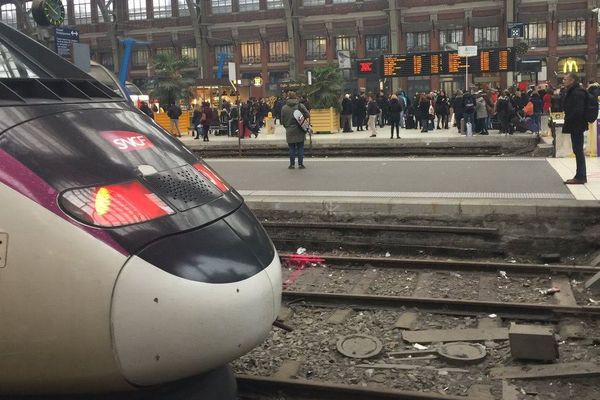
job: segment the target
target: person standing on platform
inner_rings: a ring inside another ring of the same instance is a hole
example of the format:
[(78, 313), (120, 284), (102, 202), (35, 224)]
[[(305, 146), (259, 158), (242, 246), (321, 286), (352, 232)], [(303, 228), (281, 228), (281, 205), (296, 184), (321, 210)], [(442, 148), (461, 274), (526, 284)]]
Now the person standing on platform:
[(458, 90), (455, 96), (452, 101), (452, 108), (454, 113), (456, 128), (457, 126), (458, 133), (466, 134), (466, 131), (461, 131), (461, 120), (463, 119), (464, 111), (464, 107), (463, 94), (461, 90)]
[[(170, 119), (170, 132), (174, 135), (178, 137), (181, 137), (181, 133), (179, 127), (179, 118), (182, 113), (182, 111), (180, 107), (176, 104), (172, 102), (168, 109), (167, 113)], [(174, 133), (174, 128), (177, 132), (177, 134)]]
[[(463, 115), (465, 123), (465, 132), (467, 135), (475, 130), (475, 99), (468, 89), (463, 96)], [(471, 124), (471, 132), (469, 132), (469, 124)]]
[(428, 132), (429, 119), (430, 113), (431, 101), (424, 92), (420, 96), (418, 106), (419, 113), (419, 117), (421, 122), (421, 133)]
[(343, 99), (341, 105), (342, 107), (341, 116), (343, 132), (349, 133), (353, 131), (351, 127), (352, 119), (352, 102), (349, 94), (346, 94)]
[(401, 103), (396, 95), (392, 95), (389, 104), (389, 120), (391, 127), (391, 140), (394, 136), (394, 129), (396, 129), (396, 138), (400, 139), (399, 133), (401, 116), (403, 111), (403, 108)]
[(202, 132), (202, 128), (201, 123), (202, 113), (200, 105), (196, 105), (193, 112), (191, 122), (195, 133), (194, 139), (199, 139), (201, 134), (203, 136)]
[(563, 83), (566, 89), (563, 104), (565, 118), (562, 132), (571, 135), (572, 148), (576, 158), (576, 172), (575, 177), (564, 182), (566, 184), (583, 184), (587, 183), (586, 164), (584, 149), (584, 133), (588, 128), (588, 124), (585, 118), (585, 113), (587, 93), (584, 89), (580, 87), (578, 76), (573, 73), (569, 73), (563, 77)]
[(367, 110), (368, 118), (368, 128), (371, 132), (370, 137), (376, 137), (377, 129), (376, 131), (377, 119), (380, 113), (380, 110), (376, 102), (371, 95), (368, 98)]
[(500, 126), (500, 133), (503, 133), (513, 135), (513, 126), (511, 122), (514, 113), (514, 109), (511, 101), (510, 100), (510, 93), (507, 89), (498, 99), (495, 105), (495, 109)]
[(140, 107), (140, 111), (141, 111), (148, 116), (153, 119), (154, 119), (153, 113), (149, 106), (148, 106), (147, 102), (143, 101), (142, 100)]
[[(435, 100), (435, 111), (437, 118), (437, 129), (448, 129), (448, 122), (449, 102), (444, 90), (442, 90)], [(439, 126), (441, 121), (441, 127)]]
[(288, 144), (290, 161), (289, 169), (294, 169), (297, 156), (299, 169), (304, 169), (305, 167), (303, 163), (304, 153), (305, 132), (299, 124), (294, 115), (294, 111), (299, 110), (303, 115), (305, 119), (311, 117), (308, 110), (304, 105), (300, 103), (295, 92), (288, 92), (288, 98), (285, 105), (282, 108), (281, 117), (281, 121), (286, 130), (286, 140)]
[(476, 101), (476, 119), (477, 117), (476, 126), (476, 133), (483, 135), (488, 135), (489, 133), (487, 127), (486, 121), (488, 117), (488, 112), (486, 106), (486, 104), (483, 93), (478, 93)]

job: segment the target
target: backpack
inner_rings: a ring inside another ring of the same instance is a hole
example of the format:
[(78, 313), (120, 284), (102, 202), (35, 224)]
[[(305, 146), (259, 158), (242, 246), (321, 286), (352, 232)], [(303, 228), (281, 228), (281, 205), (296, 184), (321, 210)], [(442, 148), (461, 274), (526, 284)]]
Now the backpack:
[(584, 113), (584, 117), (587, 123), (591, 123), (595, 122), (598, 118), (599, 105), (598, 104), (598, 99), (593, 96), (592, 94), (585, 90), (586, 94), (585, 107)]
[(310, 130), (310, 123), (309, 121), (299, 109), (297, 109), (293, 111), (293, 116), (297, 124), (302, 130), (302, 131), (306, 133)]
[(466, 110), (470, 110), (474, 109), (475, 103), (474, 105), (473, 97), (469, 95), (469, 96), (466, 97), (464, 101), (465, 101), (465, 108)]
[(532, 102), (530, 100), (523, 109), (524, 112), (526, 116), (532, 116), (534, 113), (534, 106)]

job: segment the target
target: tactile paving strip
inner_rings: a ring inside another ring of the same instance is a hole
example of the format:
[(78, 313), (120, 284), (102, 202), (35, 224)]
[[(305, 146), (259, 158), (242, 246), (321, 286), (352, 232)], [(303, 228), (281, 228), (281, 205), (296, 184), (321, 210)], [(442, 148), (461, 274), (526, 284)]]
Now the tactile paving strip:
[(464, 199), (541, 199), (564, 200), (572, 200), (576, 198), (571, 194), (561, 193), (506, 193), (484, 192), (370, 192), (348, 191), (256, 191), (249, 190), (238, 192), (244, 196), (279, 196), (302, 197), (372, 197), (379, 198), (383, 197), (390, 198), (441, 198)]

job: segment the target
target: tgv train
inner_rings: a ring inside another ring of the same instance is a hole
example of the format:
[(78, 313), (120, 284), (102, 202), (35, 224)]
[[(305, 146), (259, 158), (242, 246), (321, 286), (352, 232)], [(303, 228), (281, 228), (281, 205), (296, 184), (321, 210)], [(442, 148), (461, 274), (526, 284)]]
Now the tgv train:
[(270, 240), (239, 194), (202, 161), (117, 94), (39, 44), (4, 24), (0, 24), (0, 396), (33, 395), (56, 395), (134, 391), (212, 372), (254, 348), (265, 339), (279, 310), (281, 298), (281, 275), (279, 258)]

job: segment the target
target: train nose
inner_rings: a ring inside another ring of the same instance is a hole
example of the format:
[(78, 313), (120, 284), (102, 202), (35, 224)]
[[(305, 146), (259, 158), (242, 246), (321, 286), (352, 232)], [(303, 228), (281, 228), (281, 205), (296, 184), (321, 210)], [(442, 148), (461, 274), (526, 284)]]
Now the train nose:
[(222, 365), (244, 354), (263, 341), (278, 313), (281, 299), (281, 269), (279, 259), (270, 241), (252, 214), (244, 206), (233, 214), (201, 229), (161, 239), (128, 260), (117, 280), (113, 296), (111, 315), (115, 353), (125, 378), (133, 384), (143, 386), (157, 384), (199, 374)]

